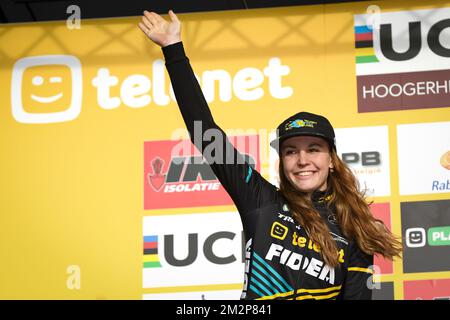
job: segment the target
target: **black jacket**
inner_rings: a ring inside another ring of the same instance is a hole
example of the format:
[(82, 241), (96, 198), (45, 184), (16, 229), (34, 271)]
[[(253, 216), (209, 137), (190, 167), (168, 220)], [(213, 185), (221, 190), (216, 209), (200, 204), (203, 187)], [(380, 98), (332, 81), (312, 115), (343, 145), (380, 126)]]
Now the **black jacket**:
[[(326, 195), (316, 192), (312, 197), (314, 205), (328, 225), (340, 252), (340, 267), (330, 268), (324, 262), (317, 246), (310, 241), (304, 229), (295, 222), (282, 194), (247, 163), (226, 138), (220, 140), (222, 154), (215, 154), (213, 159), (210, 154), (203, 154), (217, 177), (233, 200), (240, 214), (246, 238), (246, 260), (243, 299), (371, 299), (371, 272), (369, 268), (373, 263), (373, 257), (364, 253), (351, 241), (345, 238), (335, 221), (332, 211), (328, 208)], [(203, 94), (184, 51), (183, 44), (180, 42), (163, 48), (167, 68), (178, 104), (192, 140), (201, 153), (212, 141), (194, 141), (194, 121), (201, 121), (202, 135), (207, 129), (217, 129), (226, 137), (224, 132), (215, 123)], [(226, 156), (228, 161), (217, 161), (218, 157)]]

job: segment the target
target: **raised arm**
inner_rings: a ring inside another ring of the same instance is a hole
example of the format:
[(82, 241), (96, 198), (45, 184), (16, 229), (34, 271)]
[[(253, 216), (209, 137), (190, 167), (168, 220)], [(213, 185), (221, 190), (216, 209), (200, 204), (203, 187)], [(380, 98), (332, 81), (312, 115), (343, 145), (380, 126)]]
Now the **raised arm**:
[[(184, 50), (181, 40), (181, 23), (173, 12), (169, 11), (170, 22), (155, 13), (146, 11), (139, 26), (149, 39), (161, 47), (166, 61), (166, 65), (180, 110), (192, 141), (202, 154), (225, 189), (231, 197), (242, 215), (253, 211), (265, 203), (273, 201), (277, 189), (269, 183), (243, 159), (242, 155), (231, 145), (222, 129), (215, 123), (207, 103)], [(194, 136), (204, 137), (207, 130), (212, 130), (214, 139), (208, 140), (202, 138), (201, 141), (195, 141)], [(203, 151), (213, 142), (219, 146), (215, 155)], [(201, 133), (194, 130), (201, 127)], [(218, 133), (220, 137), (216, 138)]]

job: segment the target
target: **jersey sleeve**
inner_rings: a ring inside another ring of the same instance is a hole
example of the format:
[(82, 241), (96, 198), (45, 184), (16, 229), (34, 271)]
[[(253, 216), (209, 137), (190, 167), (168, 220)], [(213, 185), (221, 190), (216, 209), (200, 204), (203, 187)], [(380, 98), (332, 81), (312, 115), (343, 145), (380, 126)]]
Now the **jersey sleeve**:
[[(215, 122), (205, 98), (184, 50), (182, 41), (162, 48), (167, 68), (177, 102), (192, 142), (201, 153), (212, 169), (216, 176), (230, 196), (241, 214), (252, 212), (266, 202), (273, 201), (277, 189), (266, 180), (247, 162), (242, 154), (238, 152), (230, 142), (224, 132)], [(214, 142), (214, 152), (204, 152), (209, 147)]]
[(356, 243), (352, 243), (350, 246), (350, 251), (348, 260), (347, 271), (343, 286), (344, 290), (342, 299), (347, 300), (372, 300), (372, 291), (373, 285), (372, 281), (373, 277), (373, 256), (367, 254), (360, 250)]

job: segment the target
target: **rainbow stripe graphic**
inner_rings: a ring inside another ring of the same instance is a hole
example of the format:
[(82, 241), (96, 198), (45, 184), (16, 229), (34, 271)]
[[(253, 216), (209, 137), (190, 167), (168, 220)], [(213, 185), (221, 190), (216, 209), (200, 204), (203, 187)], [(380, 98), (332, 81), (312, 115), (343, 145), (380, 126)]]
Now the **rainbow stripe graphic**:
[(373, 42), (373, 30), (367, 26), (363, 25), (363, 26), (354, 26), (355, 34), (356, 61), (357, 64), (364, 63), (368, 63), (379, 62), (375, 54)]
[(146, 268), (157, 268), (161, 267), (161, 266), (158, 255), (158, 236), (156, 235), (151, 235), (149, 236), (144, 236), (144, 246), (143, 267)]

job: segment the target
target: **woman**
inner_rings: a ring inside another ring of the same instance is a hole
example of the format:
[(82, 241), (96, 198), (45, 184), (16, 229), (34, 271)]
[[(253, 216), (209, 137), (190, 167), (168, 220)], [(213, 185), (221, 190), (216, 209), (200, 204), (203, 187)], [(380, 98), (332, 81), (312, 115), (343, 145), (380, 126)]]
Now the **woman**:
[[(241, 216), (246, 237), (246, 264), (242, 299), (371, 299), (371, 278), (374, 253), (390, 259), (401, 254), (401, 245), (382, 222), (373, 218), (363, 195), (358, 190), (356, 179), (348, 168), (337, 156), (334, 129), (325, 117), (301, 111), (278, 125), (277, 138), (270, 143), (280, 154), (279, 174), (280, 178), (280, 189), (273, 186), (243, 160), (242, 155), (233, 148), (227, 139), (216, 139), (221, 142), (218, 154), (213, 155), (203, 154), (219, 180), (232, 198)], [(154, 43), (161, 46), (178, 104), (191, 138), (201, 153), (212, 141), (194, 141), (194, 127), (201, 127), (202, 133), (213, 128), (225, 137), (225, 133), (216, 125), (184, 51), (181, 39), (181, 23), (173, 12), (169, 11), (170, 23), (156, 13), (144, 11), (139, 27)]]

